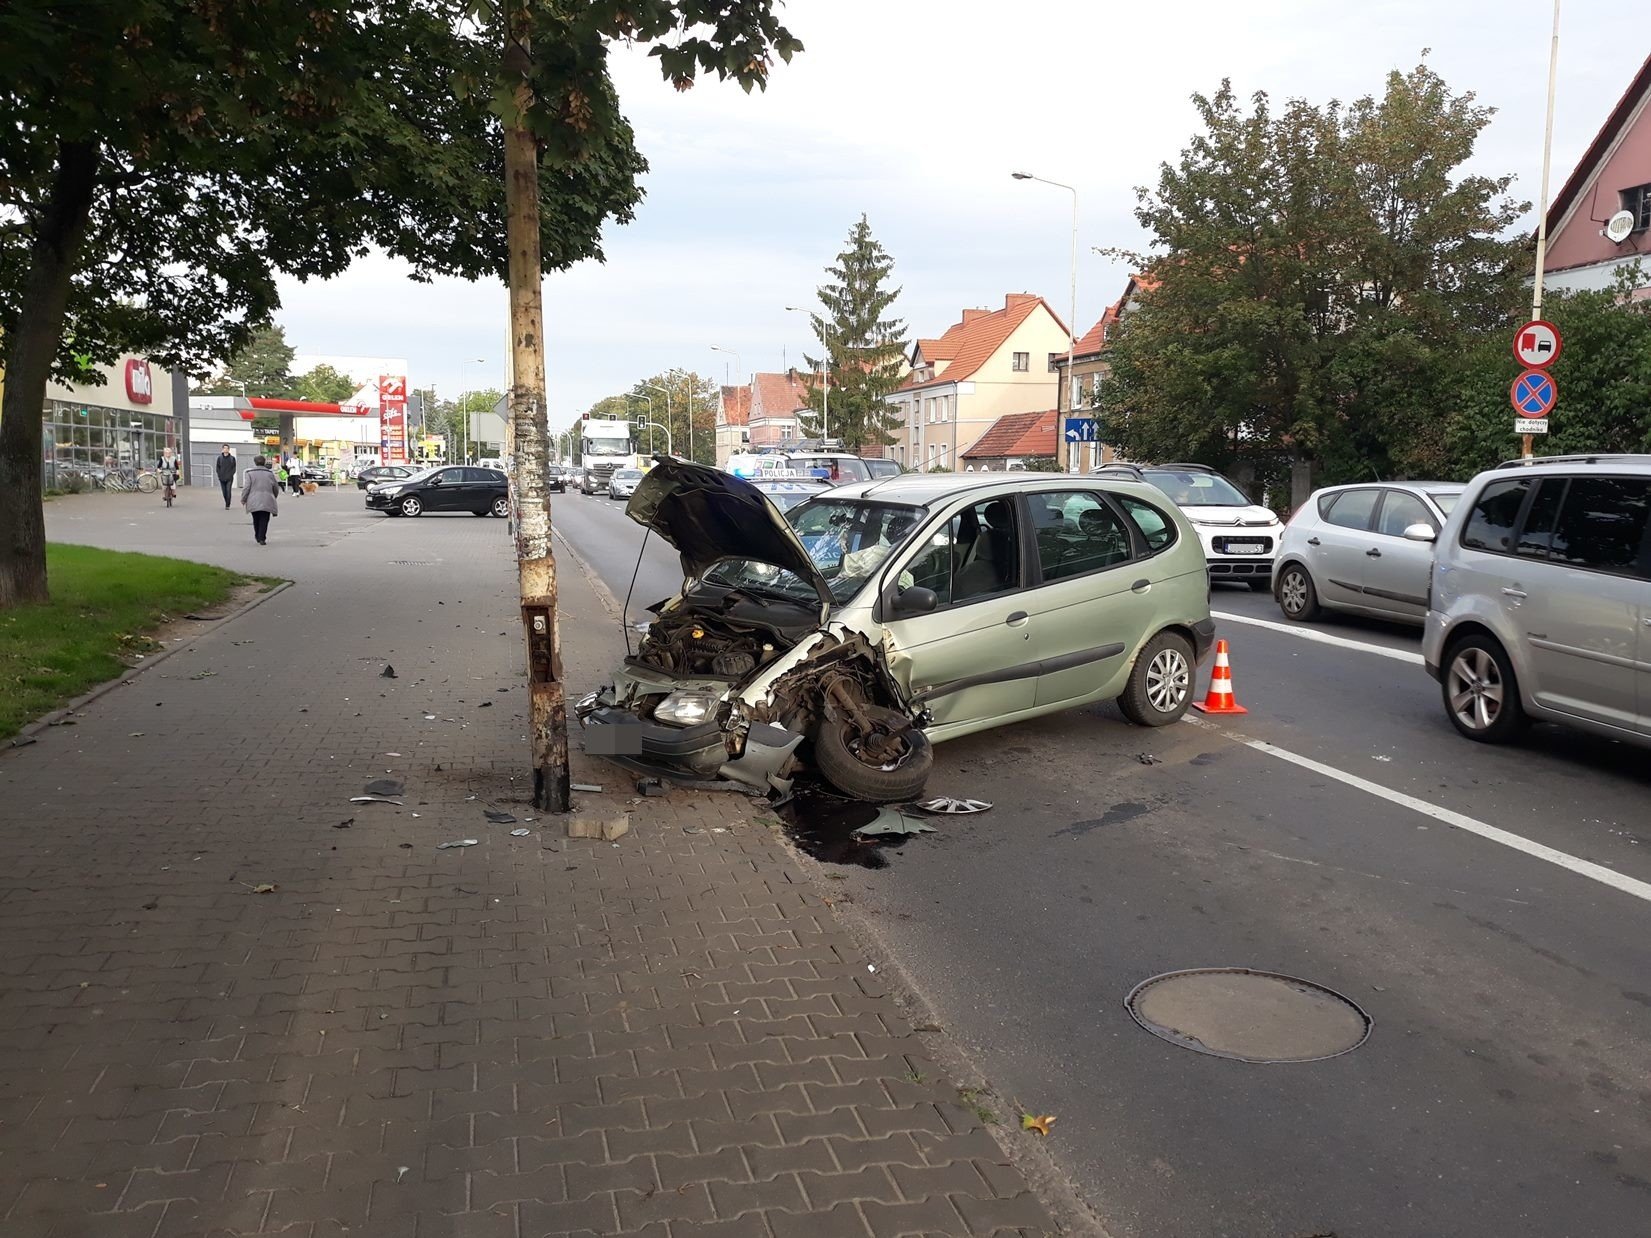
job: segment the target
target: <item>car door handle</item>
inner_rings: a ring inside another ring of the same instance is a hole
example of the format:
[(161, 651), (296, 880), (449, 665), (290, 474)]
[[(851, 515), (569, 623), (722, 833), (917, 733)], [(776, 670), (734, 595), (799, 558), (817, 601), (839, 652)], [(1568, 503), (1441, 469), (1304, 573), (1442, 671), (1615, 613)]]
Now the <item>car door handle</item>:
[(1148, 579), (1143, 578), (1134, 582), (1131, 587), (1132, 591), (1138, 593), (1144, 593), (1150, 590), (1152, 582)]
[(1503, 588), (1501, 591), (1503, 595), (1516, 600), (1521, 601), (1526, 599), (1528, 595), (1525, 591), (1515, 588)]
[(1308, 539), (1306, 544), (1313, 546), (1317, 546), (1321, 545), (1320, 539), (1315, 536)]
[(1004, 622), (1009, 626), (1018, 626), (1026, 623), (1029, 617), (1027, 612), (1021, 611), (1011, 613)]
[(1371, 548), (1365, 552), (1368, 557), (1382, 557), (1382, 552), (1376, 548)]

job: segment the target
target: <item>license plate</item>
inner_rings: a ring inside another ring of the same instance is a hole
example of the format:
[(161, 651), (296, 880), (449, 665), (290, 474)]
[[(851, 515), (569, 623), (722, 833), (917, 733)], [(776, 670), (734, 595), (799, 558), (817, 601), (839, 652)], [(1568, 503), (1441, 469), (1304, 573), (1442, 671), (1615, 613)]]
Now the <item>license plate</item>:
[(1248, 555), (1265, 553), (1265, 544), (1260, 542), (1249, 542), (1229, 541), (1226, 545), (1226, 553), (1238, 555)]

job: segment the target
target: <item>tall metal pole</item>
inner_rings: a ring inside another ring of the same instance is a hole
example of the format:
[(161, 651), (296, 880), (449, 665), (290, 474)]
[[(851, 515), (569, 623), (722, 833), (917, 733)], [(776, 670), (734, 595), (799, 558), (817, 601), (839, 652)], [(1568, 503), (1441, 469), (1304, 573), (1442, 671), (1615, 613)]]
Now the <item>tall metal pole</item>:
[[(665, 394), (667, 405), (667, 425), (672, 418), (672, 405), (671, 394), (668, 388), (654, 384), (645, 384), (649, 390), (659, 390)], [(650, 431), (650, 455), (652, 454), (653, 439)], [(670, 446), (668, 441), (668, 454), (672, 454), (670, 450)], [(658, 424), (650, 422), (650, 426)]]
[(567, 812), (570, 806), (569, 764), (563, 672), (557, 622), (557, 583), (553, 551), (546, 452), (548, 432), (544, 346), (539, 164), (536, 139), (530, 127), (533, 11), (527, 0), (508, 0), (503, 57), (504, 77), (513, 87), (513, 106), (503, 122), (512, 387), (508, 396), (515, 443), (512, 484), (520, 604), (530, 693), (530, 736), (534, 805), (542, 811)]
[(1078, 209), (1078, 194), (1075, 187), (1023, 172), (1013, 172), (1012, 179), (1029, 180), (1067, 190), (1072, 196), (1072, 219), (1070, 249), (1070, 292), (1068, 329), (1069, 339), (1066, 367), (1062, 380), (1062, 387), (1057, 389), (1057, 464), (1064, 470), (1069, 469), (1071, 453), (1065, 442), (1064, 433), (1060, 425), (1059, 411), (1064, 394), (1070, 412), (1075, 411), (1070, 398), (1072, 386), (1077, 323), (1076, 316)]
[[(1542, 314), (1547, 237), (1547, 217), (1549, 208), (1552, 136), (1555, 110), (1557, 63), (1559, 46), (1560, 0), (1554, 0), (1547, 92), (1543, 155), (1532, 307), (1532, 319), (1540, 319)], [(1522, 435), (1522, 456), (1528, 459), (1533, 456), (1533, 435)]]
[[(734, 377), (743, 377), (743, 369), (740, 356), (737, 350), (729, 349), (713, 345), (710, 350), (732, 355), (734, 359)], [(715, 463), (716, 456), (715, 443), (713, 449), (713, 463)]]

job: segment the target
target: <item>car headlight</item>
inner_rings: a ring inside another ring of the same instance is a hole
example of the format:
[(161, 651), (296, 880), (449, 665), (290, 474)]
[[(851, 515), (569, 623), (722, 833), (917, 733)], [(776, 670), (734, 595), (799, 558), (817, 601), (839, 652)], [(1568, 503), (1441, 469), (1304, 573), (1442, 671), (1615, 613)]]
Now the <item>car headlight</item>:
[(684, 690), (671, 693), (654, 710), (654, 720), (669, 725), (687, 727), (703, 722), (713, 713), (721, 699), (719, 694), (701, 691)]

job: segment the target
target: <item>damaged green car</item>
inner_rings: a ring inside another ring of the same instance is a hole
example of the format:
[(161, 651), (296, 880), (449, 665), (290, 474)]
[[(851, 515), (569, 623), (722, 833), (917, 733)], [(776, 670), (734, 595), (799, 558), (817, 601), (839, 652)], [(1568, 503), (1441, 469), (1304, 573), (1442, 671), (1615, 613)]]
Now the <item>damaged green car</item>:
[(729, 780), (756, 790), (787, 790), (806, 763), (844, 795), (876, 803), (915, 799), (928, 777), (937, 741), (1111, 698), (1132, 722), (1156, 726), (1179, 720), (1191, 702), (1195, 667), (1213, 640), (1204, 555), (1193, 529), (1158, 490), (1136, 482), (1046, 474), (905, 475), (836, 487), (781, 513), (753, 485), (719, 470), (664, 458), (640, 482), (626, 513), (679, 551), (686, 582), (678, 596), (656, 605), (645, 637), (606, 686), (576, 705), (588, 751), (679, 780)]

